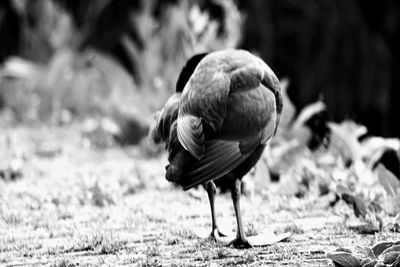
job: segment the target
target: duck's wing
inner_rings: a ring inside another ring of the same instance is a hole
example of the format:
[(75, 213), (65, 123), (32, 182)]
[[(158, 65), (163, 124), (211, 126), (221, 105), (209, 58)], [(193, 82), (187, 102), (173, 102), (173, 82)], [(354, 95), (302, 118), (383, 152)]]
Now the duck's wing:
[(187, 190), (200, 184), (220, 178), (244, 162), (258, 146), (260, 142), (253, 143), (251, 146), (245, 148), (247, 152), (243, 153), (239, 142), (216, 140), (205, 142), (205, 152), (203, 158), (195, 163), (185, 175), (181, 182), (184, 190)]
[(182, 94), (178, 116), (177, 124), (177, 133), (180, 142), (185, 149), (190, 152), (192, 156), (200, 160), (204, 156), (205, 148), (205, 141), (203, 122), (207, 123), (213, 131), (217, 132), (221, 127), (226, 113), (226, 109), (229, 93), (230, 79), (214, 65), (209, 67), (197, 69), (185, 88)]
[[(229, 50), (221, 52), (212, 53), (203, 58), (186, 85), (182, 93), (177, 123), (177, 133), (179, 141), (186, 150), (194, 157), (199, 160), (182, 181), (183, 188), (187, 189), (210, 180), (217, 179), (229, 172), (245, 161), (260, 144), (265, 144), (272, 136), (277, 124), (275, 112), (280, 113), (281, 103), (279, 82), (272, 70), (260, 59), (245, 51), (237, 50)], [(264, 104), (271, 102), (275, 106), (270, 109), (274, 115), (273, 120), (266, 116), (260, 116), (260, 122), (256, 125), (249, 125), (252, 129), (242, 129), (243, 134), (237, 138), (229, 129), (236, 129), (226, 124), (240, 125), (233, 116), (224, 124), (228, 113), (233, 114), (228, 108), (228, 103), (232, 104), (232, 99), (237, 99), (234, 110), (241, 114), (242, 125), (246, 125), (247, 119), (259, 113), (270, 111)], [(241, 94), (245, 95), (249, 92), (247, 105), (259, 104), (263, 107), (254, 114), (243, 112), (242, 104), (245, 108)], [(272, 100), (260, 104), (256, 90), (269, 90)], [(208, 138), (204, 130), (205, 125), (209, 126), (216, 135), (212, 139)], [(224, 126), (226, 136), (222, 136), (221, 128)]]

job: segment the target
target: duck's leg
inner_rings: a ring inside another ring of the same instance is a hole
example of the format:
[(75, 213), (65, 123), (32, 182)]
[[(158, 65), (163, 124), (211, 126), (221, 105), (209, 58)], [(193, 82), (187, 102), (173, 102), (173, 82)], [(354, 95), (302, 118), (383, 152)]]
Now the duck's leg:
[(232, 197), (237, 223), (237, 233), (236, 238), (231, 241), (228, 245), (238, 248), (251, 248), (254, 246), (265, 246), (270, 245), (285, 239), (291, 235), (291, 232), (278, 235), (276, 235), (271, 231), (267, 232), (265, 231), (259, 235), (251, 236), (247, 237), (244, 231), (243, 225), (240, 208), (240, 202), (241, 180), (237, 178), (233, 187), (232, 188)]
[(212, 230), (209, 239), (216, 241), (221, 241), (221, 237), (226, 237), (226, 235), (225, 235), (219, 231), (217, 224), (217, 223), (214, 204), (216, 192), (216, 187), (213, 181), (210, 181), (206, 183), (205, 182), (204, 186), (207, 192), (209, 200), (211, 212), (212, 222)]
[(231, 194), (233, 202), (236, 217), (237, 225), (237, 237), (228, 244), (237, 248), (249, 248), (253, 247), (248, 241), (244, 231), (241, 214), (240, 205), (241, 184), (241, 180), (236, 178), (233, 186), (231, 190)]

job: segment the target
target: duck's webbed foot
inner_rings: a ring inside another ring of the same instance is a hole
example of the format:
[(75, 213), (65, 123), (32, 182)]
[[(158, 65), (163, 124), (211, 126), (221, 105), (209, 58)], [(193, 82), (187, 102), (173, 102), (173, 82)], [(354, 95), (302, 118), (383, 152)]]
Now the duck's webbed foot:
[(232, 240), (232, 241), (228, 243), (228, 246), (231, 246), (235, 248), (244, 249), (253, 248), (253, 245), (249, 242), (247, 238), (236, 237), (236, 238)]

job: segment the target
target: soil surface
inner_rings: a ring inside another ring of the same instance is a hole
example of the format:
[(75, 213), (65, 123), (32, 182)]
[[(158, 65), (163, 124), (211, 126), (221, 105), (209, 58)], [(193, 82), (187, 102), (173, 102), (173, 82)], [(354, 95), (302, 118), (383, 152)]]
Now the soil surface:
[[(224, 245), (199, 238), (195, 233), (211, 231), (211, 223), (208, 199), (205, 191), (201, 188), (185, 192), (166, 181), (164, 177), (165, 155), (147, 151), (143, 146), (132, 148), (122, 148), (114, 145), (103, 148), (93, 147), (93, 140), (86, 138), (77, 125), (53, 128), (38, 126), (4, 128), (0, 134), (0, 266), (116, 266), (120, 265), (135, 266), (333, 266), (326, 254), (340, 247), (353, 249), (357, 246), (370, 246), (382, 240), (399, 240), (399, 234), (384, 232), (368, 235), (361, 235), (349, 229), (345, 223), (354, 216), (352, 209), (341, 201), (332, 207), (328, 204), (333, 200), (331, 195), (321, 197), (311, 192), (300, 198), (286, 193), (284, 184), (270, 182), (261, 170), (246, 178), (249, 186), (242, 198), (243, 219), (247, 233), (253, 235), (268, 230), (277, 234), (291, 232), (291, 237), (280, 242), (268, 246), (242, 250), (228, 247)], [(217, 195), (216, 206), (219, 225), (223, 231), (235, 231), (235, 219), (230, 194)]]

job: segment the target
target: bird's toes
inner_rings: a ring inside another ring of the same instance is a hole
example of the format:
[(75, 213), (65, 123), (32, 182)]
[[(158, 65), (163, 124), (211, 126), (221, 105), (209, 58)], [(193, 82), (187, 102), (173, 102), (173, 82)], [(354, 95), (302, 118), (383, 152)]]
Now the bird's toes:
[(214, 231), (213, 230), (214, 236), (221, 237), (228, 237), (228, 235), (220, 231), (218, 230), (220, 229), (216, 229)]
[(215, 228), (215, 230), (214, 228), (210, 234), (207, 239), (210, 241), (217, 242), (226, 242), (225, 238), (228, 236), (226, 235), (221, 232), (220, 232), (218, 228)]

